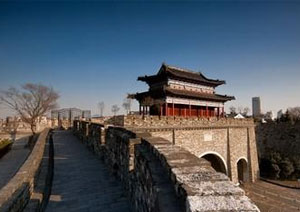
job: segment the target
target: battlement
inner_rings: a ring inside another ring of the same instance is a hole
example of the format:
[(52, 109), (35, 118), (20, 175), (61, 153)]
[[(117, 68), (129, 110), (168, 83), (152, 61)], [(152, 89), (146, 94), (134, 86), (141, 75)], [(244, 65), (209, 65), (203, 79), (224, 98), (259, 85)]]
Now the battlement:
[(192, 117), (170, 116), (155, 116), (129, 115), (125, 116), (117, 116), (112, 118), (105, 123), (109, 124), (113, 124), (119, 126), (134, 128), (150, 128), (173, 127), (226, 127), (228, 126), (234, 127), (242, 126), (240, 127), (250, 126), (254, 126), (254, 122), (252, 118), (243, 119), (225, 118), (220, 118), (212, 117), (208, 118), (198, 117)]
[(130, 129), (122, 127), (109, 127), (105, 129), (103, 125), (92, 123), (74, 121), (74, 132), (86, 145), (89, 148), (103, 159), (107, 164), (112, 172), (121, 179), (126, 189), (134, 207), (138, 211), (260, 211), (238, 186), (231, 182), (227, 176), (214, 170), (207, 160), (196, 157), (195, 155), (163, 138), (151, 136), (151, 134), (139, 129)]

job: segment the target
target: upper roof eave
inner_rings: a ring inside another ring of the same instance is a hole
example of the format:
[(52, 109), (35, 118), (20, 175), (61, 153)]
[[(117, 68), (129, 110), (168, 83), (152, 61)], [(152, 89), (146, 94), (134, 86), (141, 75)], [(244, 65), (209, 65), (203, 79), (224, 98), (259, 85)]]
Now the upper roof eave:
[(180, 90), (175, 89), (165, 88), (166, 95), (171, 95), (181, 97), (185, 97), (197, 99), (204, 99), (223, 102), (234, 100), (235, 100), (235, 98), (234, 96), (230, 96), (217, 94), (207, 94), (190, 91)]
[(207, 84), (215, 87), (223, 84), (227, 84), (225, 80), (218, 80), (210, 79), (206, 77), (200, 72), (195, 72), (185, 69), (180, 68), (173, 66), (168, 65), (164, 63), (163, 63), (157, 74), (148, 76), (147, 75), (138, 77), (137, 80), (139, 81), (143, 81), (149, 84), (150, 83), (157, 80), (161, 79), (163, 77), (167, 77), (184, 80), (185, 81), (199, 83)]

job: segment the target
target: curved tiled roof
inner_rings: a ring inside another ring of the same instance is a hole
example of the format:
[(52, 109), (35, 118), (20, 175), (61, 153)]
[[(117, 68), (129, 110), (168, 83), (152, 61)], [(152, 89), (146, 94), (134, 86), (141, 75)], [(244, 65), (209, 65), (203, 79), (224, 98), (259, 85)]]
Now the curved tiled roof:
[(217, 94), (213, 94), (203, 93), (192, 91), (185, 90), (173, 89), (168, 87), (165, 87), (161, 90), (153, 90), (145, 92), (133, 94), (130, 95), (131, 98), (140, 99), (149, 96), (153, 98), (161, 98), (166, 96), (170, 96), (182, 98), (187, 98), (205, 100), (209, 100), (221, 102), (224, 102), (228, 101), (233, 100), (236, 98), (233, 96), (221, 95)]
[(181, 97), (188, 97), (192, 98), (201, 99), (212, 100), (225, 102), (226, 101), (234, 100), (235, 98), (234, 96), (230, 96), (224, 95), (214, 94), (202, 93), (193, 91), (181, 90), (177, 89), (165, 88), (165, 91), (166, 95), (171, 95)]
[(168, 78), (172, 78), (185, 81), (203, 84), (207, 84), (215, 87), (219, 85), (225, 84), (225, 80), (216, 80), (207, 78), (200, 72), (196, 72), (185, 69), (180, 68), (173, 66), (168, 65), (163, 63), (158, 73), (155, 75), (148, 76), (138, 77), (138, 80), (148, 82), (146, 83), (150, 84), (154, 82), (157, 82), (165, 80)]

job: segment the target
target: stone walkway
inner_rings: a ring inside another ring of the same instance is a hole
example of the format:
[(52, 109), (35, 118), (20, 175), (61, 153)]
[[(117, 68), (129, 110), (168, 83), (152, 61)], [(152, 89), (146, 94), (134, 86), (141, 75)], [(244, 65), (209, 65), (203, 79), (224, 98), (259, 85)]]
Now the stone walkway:
[(113, 212), (121, 211), (124, 212), (131, 211), (129, 204), (129, 201), (125, 195), (123, 188), (120, 182), (110, 175), (108, 170), (101, 160), (100, 160), (87, 149), (77, 138), (72, 135), (70, 131), (56, 131), (54, 134), (54, 176), (51, 195), (46, 210), (48, 212), (53, 211), (57, 212), (61, 211), (65, 212), (78, 211), (90, 211)]
[(28, 135), (18, 139), (13, 143), (12, 148), (11, 150), (0, 159), (0, 189), (6, 185), (9, 181), (12, 178), (22, 165), (28, 156), (29, 152), (30, 154), (30, 149), (28, 148), (24, 148), (24, 147), (27, 143), (28, 139)]
[(254, 183), (249, 183), (244, 185), (243, 188), (245, 191), (247, 196), (253, 201), (254, 201), (261, 211), (262, 212), (300, 212), (300, 190), (292, 189), (287, 188), (275, 185), (262, 181), (258, 181)]

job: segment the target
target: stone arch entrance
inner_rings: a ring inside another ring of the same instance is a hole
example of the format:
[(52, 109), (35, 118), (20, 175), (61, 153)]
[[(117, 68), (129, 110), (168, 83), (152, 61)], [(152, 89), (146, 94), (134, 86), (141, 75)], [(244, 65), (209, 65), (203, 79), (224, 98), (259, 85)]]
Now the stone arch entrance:
[(244, 158), (240, 158), (237, 162), (237, 166), (238, 178), (238, 182), (247, 182), (249, 181), (249, 177), (248, 164), (246, 159)]
[(227, 175), (227, 167), (224, 159), (218, 153), (212, 152), (208, 152), (201, 155), (200, 158), (203, 158), (210, 162), (212, 167), (218, 172), (219, 172), (223, 173)]

